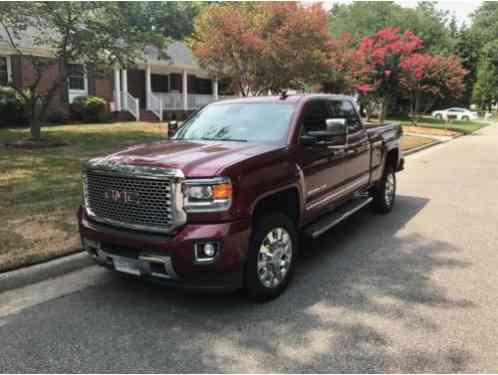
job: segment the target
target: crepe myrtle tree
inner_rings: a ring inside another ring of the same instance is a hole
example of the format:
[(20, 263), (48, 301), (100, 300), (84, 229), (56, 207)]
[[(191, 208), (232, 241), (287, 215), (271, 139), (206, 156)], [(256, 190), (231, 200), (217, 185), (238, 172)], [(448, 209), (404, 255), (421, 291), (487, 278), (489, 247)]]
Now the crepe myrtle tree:
[[(3, 2), (0, 14), (0, 27), (6, 43), (33, 66), (34, 77), (27, 87), (17, 88), (10, 84), (23, 99), (31, 130), (31, 138), (39, 141), (41, 137), (41, 124), (53, 99), (59, 90), (65, 86), (70, 72), (70, 64), (81, 64), (85, 70), (93, 69), (92, 73), (97, 75), (107, 68), (117, 65), (126, 67), (131, 66), (140, 58), (145, 46), (152, 44), (163, 50), (167, 42), (167, 38), (151, 29), (138, 29), (131, 24), (124, 5), (117, 2)], [(20, 41), (27, 39), (36, 47), (49, 51), (48, 57), (26, 53)], [(48, 80), (48, 74), (54, 69), (58, 69), (57, 79)], [(39, 83), (43, 81), (50, 82), (42, 91)]]
[(416, 117), (420, 110), (420, 103), (423, 95), (427, 107), (431, 107), (438, 98), (453, 99), (459, 98), (464, 90), (465, 85), (464, 80), (467, 73), (457, 56), (448, 56), (434, 55), (426, 53), (415, 53), (403, 59), (400, 63), (400, 84), (401, 88), (408, 96), (410, 100), (411, 114), (412, 122), (416, 124)]
[(392, 27), (388, 27), (378, 31), (372, 35), (363, 38), (356, 48), (352, 69), (352, 75), (358, 91), (363, 95), (371, 98), (378, 103), (380, 115), (379, 120), (383, 124), (386, 114), (387, 108), (392, 98), (399, 93), (400, 67), (400, 62), (420, 49), (422, 45), (422, 39), (418, 37), (409, 31), (401, 32), (400, 28)]
[(289, 2), (272, 2), (236, 3), (230, 2), (213, 4), (203, 9), (197, 17), (194, 24), (194, 32), (190, 41), (193, 52), (202, 67), (214, 77), (229, 80), (242, 95), (260, 95), (289, 88), (301, 89), (308, 84), (321, 82), (326, 68), (329, 38), (327, 14), (320, 4), (308, 4)]

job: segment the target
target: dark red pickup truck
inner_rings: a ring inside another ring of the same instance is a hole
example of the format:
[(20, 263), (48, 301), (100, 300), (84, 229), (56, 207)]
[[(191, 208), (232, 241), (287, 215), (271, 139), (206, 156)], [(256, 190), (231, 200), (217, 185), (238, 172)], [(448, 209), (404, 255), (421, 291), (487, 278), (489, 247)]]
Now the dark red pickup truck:
[(401, 128), (389, 125), (365, 129), (349, 97), (334, 95), (299, 95), (295, 96), (255, 97), (216, 102), (207, 106), (190, 118), (170, 140), (135, 146), (114, 154), (89, 161), (84, 168), (84, 205), (79, 211), (79, 226), (83, 245), (97, 263), (115, 270), (171, 285), (192, 288), (222, 290), (244, 288), (250, 297), (259, 301), (274, 298), (284, 290), (292, 275), (302, 237), (316, 238), (330, 228), (366, 205), (381, 213), (388, 213), (394, 204), (396, 183), (395, 172), (403, 170), (403, 160), (400, 149)]

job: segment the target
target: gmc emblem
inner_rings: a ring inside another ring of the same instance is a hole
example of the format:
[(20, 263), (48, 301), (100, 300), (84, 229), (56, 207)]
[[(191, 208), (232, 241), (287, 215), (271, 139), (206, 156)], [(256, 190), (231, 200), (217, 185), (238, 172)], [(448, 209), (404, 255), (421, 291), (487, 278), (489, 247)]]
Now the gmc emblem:
[(113, 189), (109, 189), (104, 192), (104, 196), (106, 200), (110, 200), (116, 203), (133, 204), (139, 205), (140, 204), (139, 199), (139, 194), (134, 192), (125, 191), (121, 191)]

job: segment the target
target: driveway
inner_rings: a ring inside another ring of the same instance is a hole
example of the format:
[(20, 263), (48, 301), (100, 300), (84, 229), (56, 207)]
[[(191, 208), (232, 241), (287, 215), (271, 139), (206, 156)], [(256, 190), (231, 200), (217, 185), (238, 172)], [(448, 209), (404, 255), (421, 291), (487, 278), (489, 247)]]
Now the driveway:
[(0, 294), (0, 372), (73, 372), (155, 371), (160, 372), (345, 372), (498, 371), (498, 126), (490, 126), (477, 134), (464, 137), (408, 157), (405, 171), (399, 175), (399, 195), (394, 211), (388, 216), (376, 216), (365, 210), (331, 231), (306, 249), (290, 288), (281, 298), (266, 304), (252, 304), (238, 294), (219, 296), (187, 294), (120, 277), (94, 266), (59, 278)]

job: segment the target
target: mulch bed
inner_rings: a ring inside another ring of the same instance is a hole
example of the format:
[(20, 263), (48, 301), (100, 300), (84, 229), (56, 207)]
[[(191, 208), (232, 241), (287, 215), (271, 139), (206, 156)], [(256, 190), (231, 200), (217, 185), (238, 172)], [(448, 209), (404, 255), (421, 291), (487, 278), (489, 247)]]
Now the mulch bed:
[(34, 140), (32, 139), (23, 139), (10, 143), (6, 143), (2, 144), (6, 147), (9, 147), (27, 149), (35, 149), (48, 148), (61, 147), (69, 145), (69, 143), (63, 140), (47, 139)]

